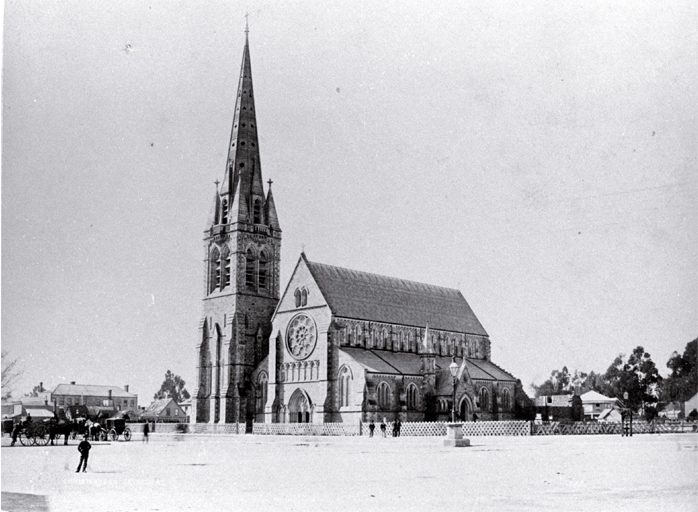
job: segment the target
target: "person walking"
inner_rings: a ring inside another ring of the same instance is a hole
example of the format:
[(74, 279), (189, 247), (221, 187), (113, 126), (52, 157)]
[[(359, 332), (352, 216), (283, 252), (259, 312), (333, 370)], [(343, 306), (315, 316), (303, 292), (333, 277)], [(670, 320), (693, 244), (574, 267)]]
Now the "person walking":
[(393, 437), (397, 437), (397, 419), (394, 419), (393, 423), (392, 424), (392, 435)]
[(81, 455), (79, 464), (76, 472), (80, 472), (82, 466), (82, 471), (86, 473), (87, 461), (88, 463), (89, 452), (91, 448), (91, 445), (88, 440), (89, 435), (85, 435), (84, 439), (78, 446), (78, 450)]
[(380, 428), (382, 433), (382, 437), (386, 437), (386, 425), (385, 418), (381, 421)]
[(375, 424), (373, 420), (371, 420), (371, 421), (369, 424), (369, 437), (373, 437), (375, 428)]
[(19, 421), (15, 421), (13, 428), (12, 435), (12, 439), (11, 446), (14, 446), (17, 440), (17, 438), (20, 432), (21, 424)]
[(398, 417), (396, 424), (396, 436), (399, 437), (400, 437), (401, 425), (402, 425), (400, 420)]
[(147, 421), (143, 426), (143, 442), (147, 443), (145, 444), (149, 443), (149, 431), (150, 429), (149, 424)]

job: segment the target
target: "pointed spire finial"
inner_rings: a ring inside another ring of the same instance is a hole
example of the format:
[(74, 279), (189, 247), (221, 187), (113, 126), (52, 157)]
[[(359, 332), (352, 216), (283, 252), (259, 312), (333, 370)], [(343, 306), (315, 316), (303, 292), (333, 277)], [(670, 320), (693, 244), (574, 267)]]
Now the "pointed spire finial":
[(249, 32), (248, 18), (249, 14), (247, 12), (245, 15), (246, 21), (245, 32), (246, 36)]
[(218, 190), (219, 180), (215, 180), (214, 182), (216, 186), (216, 190)]
[(268, 183), (269, 187), (270, 188), (272, 187), (270, 186), (274, 183), (273, 182), (270, 178), (267, 183)]

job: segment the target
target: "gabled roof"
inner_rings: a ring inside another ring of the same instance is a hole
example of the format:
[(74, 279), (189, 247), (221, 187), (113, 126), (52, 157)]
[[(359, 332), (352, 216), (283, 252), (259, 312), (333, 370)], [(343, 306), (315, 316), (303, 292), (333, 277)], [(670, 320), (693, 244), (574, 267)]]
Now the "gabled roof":
[(418, 327), (423, 328), (428, 323), (430, 328), (447, 331), (458, 332), (488, 336), (460, 291), (453, 289), (364, 272), (308, 261), (307, 266), (335, 316)]
[(614, 398), (610, 398), (603, 395), (595, 391), (591, 390), (581, 395), (582, 402), (614, 402), (618, 399)]
[(154, 401), (147, 407), (143, 413), (144, 416), (159, 416), (171, 403), (180, 409), (182, 408), (171, 398), (165, 398), (163, 399), (159, 399)]
[(137, 395), (127, 392), (121, 388), (116, 386), (98, 385), (66, 384), (59, 384), (52, 393), (55, 395), (88, 396), (94, 396), (105, 397), (109, 395), (109, 390), (112, 390), (112, 398), (136, 398)]
[[(372, 349), (366, 349), (358, 347), (340, 347), (341, 351), (347, 354), (368, 371), (374, 373), (380, 373), (400, 375), (420, 375), (421, 360), (419, 354)], [(515, 382), (515, 378), (491, 362), (486, 360), (466, 358), (466, 364), (471, 380), (507, 381)], [(448, 368), (452, 360), (449, 356), (434, 356), (437, 375), (440, 371), (446, 371), (450, 383), (451, 377)], [(462, 358), (456, 358), (456, 363), (460, 365)]]

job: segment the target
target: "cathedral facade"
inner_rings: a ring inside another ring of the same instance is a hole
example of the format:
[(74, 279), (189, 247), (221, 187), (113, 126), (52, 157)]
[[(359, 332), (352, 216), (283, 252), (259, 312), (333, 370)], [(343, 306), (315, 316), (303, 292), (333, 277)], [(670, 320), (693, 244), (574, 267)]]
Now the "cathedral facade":
[[(247, 423), (249, 429), (253, 422), (293, 423), (351, 422), (399, 418), (403, 421), (449, 420), (453, 406), (460, 420), (510, 419), (513, 415), (515, 378), (492, 362), (490, 339), (460, 291), (312, 262), (302, 253), (282, 295), (279, 284), (281, 230), (270, 186), (264, 191), (260, 162), (248, 41), (246, 37), (225, 175), (219, 189), (218, 184), (204, 234), (204, 295), (197, 347), (197, 383), (192, 402), (192, 420), (198, 423)], [(459, 365), (456, 377), (452, 377), (449, 364)]]

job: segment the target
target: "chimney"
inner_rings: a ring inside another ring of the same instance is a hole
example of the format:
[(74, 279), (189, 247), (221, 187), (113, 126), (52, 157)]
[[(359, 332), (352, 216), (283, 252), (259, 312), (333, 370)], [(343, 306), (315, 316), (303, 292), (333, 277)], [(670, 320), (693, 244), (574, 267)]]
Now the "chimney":
[(112, 391), (110, 388), (108, 391), (108, 399), (111, 400), (112, 398)]
[(129, 385), (127, 384), (128, 385), (124, 385), (124, 390), (127, 392), (129, 392)]
[(43, 382), (40, 382), (40, 386), (38, 387), (40, 387), (39, 391), (42, 392), (44, 391)]
[(70, 381), (72, 382), (69, 384), (74, 385), (77, 383), (75, 381)]

